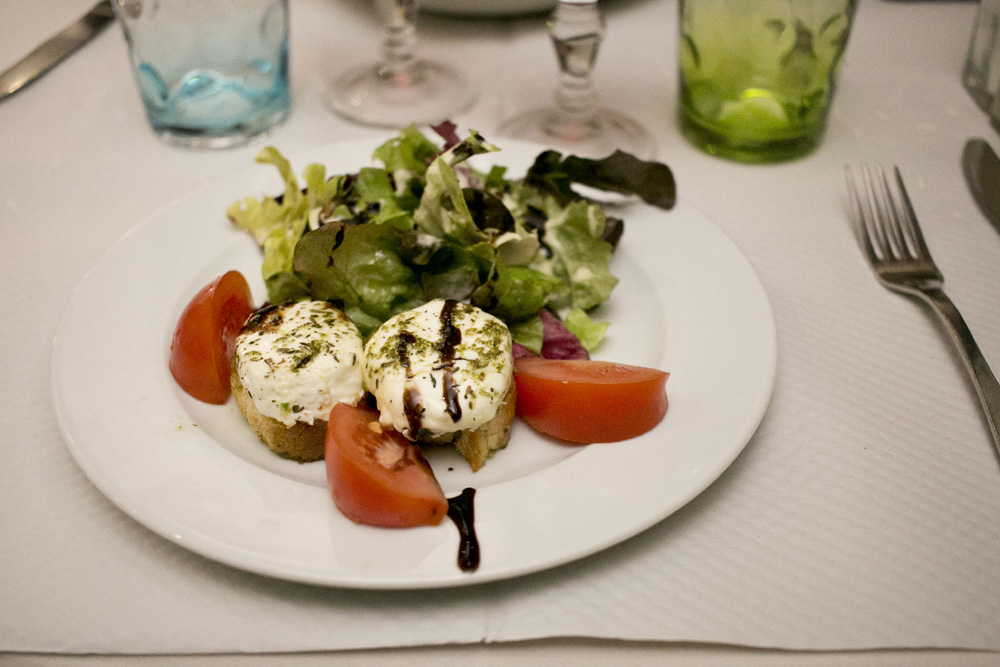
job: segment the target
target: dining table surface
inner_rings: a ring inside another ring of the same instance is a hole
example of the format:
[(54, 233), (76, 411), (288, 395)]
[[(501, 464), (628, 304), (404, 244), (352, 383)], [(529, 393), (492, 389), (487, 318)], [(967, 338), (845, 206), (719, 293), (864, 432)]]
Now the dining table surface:
[[(750, 166), (709, 155), (687, 143), (678, 129), (678, 0), (605, 0), (599, 4), (607, 25), (593, 77), (602, 104), (640, 121), (676, 181), (677, 206), (657, 214), (664, 238), (696, 219), (730, 249), (720, 273), (740, 264), (766, 297), (764, 356), (773, 343), (777, 361), (749, 385), (766, 387), (766, 409), (704, 488), (645, 529), (560, 562), (469, 586), (327, 586), (224, 563), (146, 526), (124, 503), (102, 492), (77, 462), (62, 413), (68, 386), (53, 358), (83, 285), (126, 238), (185, 199), (255, 170), (254, 157), (267, 144), (291, 157), (335, 153), (340, 142), (379, 144), (396, 131), (358, 125), (332, 113), (323, 100), (335, 73), (379, 56), (382, 33), (371, 3), (354, 0), (290, 0), (290, 117), (266, 141), (231, 149), (194, 151), (164, 145), (146, 123), (120, 29), (114, 24), (44, 76), (0, 103), (0, 570), (0, 664), (21, 665), (660, 665), (1000, 665), (1000, 463), (973, 387), (946, 333), (922, 303), (883, 289), (866, 263), (853, 230), (844, 167), (871, 162), (898, 166), (947, 289), (992, 367), (1000, 371), (1000, 232), (982, 214), (962, 177), (962, 147), (974, 136), (1000, 148), (1000, 136), (961, 82), (979, 3), (949, 0), (859, 0), (825, 136), (817, 151), (794, 161)], [(419, 56), (448, 63), (477, 87), (474, 104), (451, 119), (461, 132), (474, 129), (503, 149), (501, 123), (515, 113), (551, 103), (559, 74), (543, 11), (483, 16), (453, 7), (420, 13), (417, 28)], [(0, 71), (88, 10), (94, 0), (0, 0)], [(694, 413), (707, 424), (728, 418), (728, 402), (742, 400), (736, 369)], [(90, 318), (176, 308), (180, 293), (161, 304), (119, 300), (90, 297)], [(112, 381), (141, 384), (120, 358), (89, 358), (96, 393)], [(622, 266), (651, 286), (684, 278), (648, 258), (641, 266)], [(130, 414), (100, 424), (109, 440), (122, 439)], [(685, 378), (679, 373), (667, 383), (683, 410)], [(644, 204), (611, 202), (626, 223)], [(131, 261), (118, 280), (136, 282), (143, 264)], [(707, 290), (694, 270), (688, 291)], [(691, 268), (716, 258), (686, 256)], [(166, 360), (166, 347), (147, 353)]]

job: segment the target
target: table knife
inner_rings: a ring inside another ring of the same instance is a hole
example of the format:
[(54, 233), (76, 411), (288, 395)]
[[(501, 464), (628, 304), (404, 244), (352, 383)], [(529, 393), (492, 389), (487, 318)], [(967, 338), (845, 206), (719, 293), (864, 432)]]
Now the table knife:
[(39, 77), (82, 46), (105, 28), (114, 18), (110, 0), (102, 0), (78, 20), (44, 42), (10, 68), (0, 74), (0, 101), (16, 92)]
[(969, 140), (965, 146), (962, 159), (963, 171), (969, 188), (981, 211), (1000, 233), (1000, 159), (990, 145), (983, 140), (974, 138)]

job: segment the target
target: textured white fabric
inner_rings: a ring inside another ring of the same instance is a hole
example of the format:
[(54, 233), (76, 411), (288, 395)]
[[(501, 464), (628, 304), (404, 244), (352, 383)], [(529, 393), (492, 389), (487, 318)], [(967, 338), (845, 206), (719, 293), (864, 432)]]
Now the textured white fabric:
[[(951, 647), (1000, 650), (1000, 461), (989, 440), (973, 391), (945, 336), (923, 306), (880, 288), (864, 263), (848, 225), (843, 165), (872, 158), (900, 165), (947, 288), (995, 370), (1000, 368), (1000, 235), (983, 220), (962, 182), (959, 159), (966, 136), (998, 138), (959, 84), (975, 4), (861, 2), (825, 144), (813, 157), (778, 166), (744, 166), (721, 161), (689, 148), (676, 131), (676, 3), (649, 0), (607, 3), (608, 31), (598, 64), (597, 84), (606, 102), (643, 120), (659, 141), (659, 158), (674, 168), (680, 197), (722, 227), (754, 264), (773, 302), (779, 337), (778, 379), (771, 407), (750, 445), (718, 482), (682, 510), (644, 534), (592, 557), (539, 575), (462, 590), (411, 592), (357, 592), (297, 585), (248, 574), (201, 558), (150, 533), (102, 496), (75, 465), (59, 437), (49, 388), (51, 342), (76, 284), (111, 244), (151, 212), (220, 174), (249, 166), (258, 146), (214, 153), (191, 153), (161, 146), (147, 129), (128, 68), (122, 36), (111, 29), (36, 84), (0, 104), (0, 272), (0, 509), (0, 650), (143, 653), (289, 651), (499, 641), (565, 636), (688, 641), (786, 648)], [(421, 48), (477, 77), (481, 98), (458, 122), (487, 134), (510, 111), (548, 102), (555, 79), (555, 61), (539, 18), (485, 22), (425, 17), (420, 21)], [(321, 99), (327, 75), (378, 50), (378, 33), (365, 7), (345, 0), (297, 0), (292, 3), (293, 114), (271, 142), (288, 153), (366, 133), (326, 112)], [(86, 8), (88, 0), (1, 1), (0, 69)]]

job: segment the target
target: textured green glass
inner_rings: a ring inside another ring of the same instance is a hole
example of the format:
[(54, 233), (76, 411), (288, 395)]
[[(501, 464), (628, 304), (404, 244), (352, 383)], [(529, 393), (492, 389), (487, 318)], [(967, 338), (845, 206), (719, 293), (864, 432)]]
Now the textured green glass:
[(683, 134), (692, 143), (710, 153), (744, 162), (771, 162), (801, 157), (817, 147), (825, 131), (835, 83), (853, 17), (857, 0), (680, 0), (680, 123)]

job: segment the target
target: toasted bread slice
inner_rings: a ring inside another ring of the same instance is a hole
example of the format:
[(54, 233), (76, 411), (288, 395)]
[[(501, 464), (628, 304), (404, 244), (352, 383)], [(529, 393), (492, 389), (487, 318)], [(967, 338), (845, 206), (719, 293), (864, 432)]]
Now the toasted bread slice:
[(240, 380), (234, 357), (231, 369), (231, 380), (232, 392), (238, 407), (256, 435), (273, 451), (283, 457), (303, 463), (317, 461), (324, 458), (325, 440), (327, 421), (317, 419), (311, 424), (297, 422), (290, 427), (269, 416), (262, 414), (255, 405), (253, 399)]
[(515, 386), (512, 382), (503, 402), (500, 406), (494, 418), (477, 429), (463, 431), (455, 442), (455, 446), (469, 464), (474, 472), (479, 470), (496, 451), (505, 447), (509, 440), (511, 424), (515, 415)]

